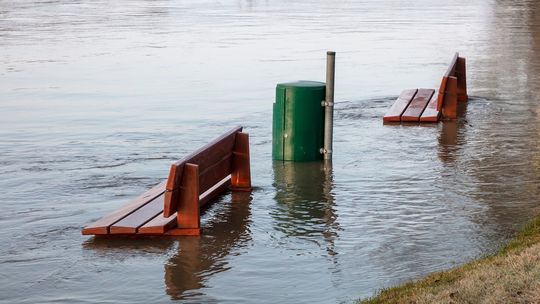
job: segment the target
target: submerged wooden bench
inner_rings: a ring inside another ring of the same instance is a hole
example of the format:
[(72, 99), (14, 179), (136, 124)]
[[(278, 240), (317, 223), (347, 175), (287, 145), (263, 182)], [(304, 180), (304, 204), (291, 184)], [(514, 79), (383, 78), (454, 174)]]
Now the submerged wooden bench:
[(383, 117), (383, 122), (438, 122), (441, 117), (445, 119), (457, 119), (457, 104), (459, 100), (463, 102), (468, 100), (466, 80), (466, 60), (456, 52), (446, 72), (443, 76), (438, 91), (431, 89), (414, 89), (404, 90), (392, 106)]
[(171, 165), (168, 179), (152, 188), (114, 212), (89, 225), (82, 230), (82, 235), (200, 235), (200, 209), (228, 189), (235, 191), (251, 191), (249, 143), (249, 135), (242, 132), (242, 127), (236, 127), (208, 144)]

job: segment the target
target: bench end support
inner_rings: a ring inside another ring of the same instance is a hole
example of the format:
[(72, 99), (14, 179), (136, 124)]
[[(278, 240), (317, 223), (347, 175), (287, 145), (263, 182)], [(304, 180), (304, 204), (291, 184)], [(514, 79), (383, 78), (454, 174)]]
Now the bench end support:
[(232, 170), (231, 175), (231, 187), (230, 187), (232, 191), (251, 191), (252, 189), (251, 185), (250, 162), (249, 139), (249, 135), (246, 133), (238, 132), (236, 135), (235, 144), (233, 150)]
[(463, 57), (458, 57), (455, 75), (457, 78), (457, 97), (459, 102), (464, 102), (468, 101), (467, 87), (466, 74), (466, 59)]
[(185, 228), (194, 229), (199, 229), (200, 227), (199, 189), (199, 169), (198, 165), (188, 163), (184, 165), (184, 174), (181, 185), (180, 198), (178, 205), (177, 220), (177, 227), (181, 229)]
[(457, 119), (457, 104), (458, 100), (457, 89), (458, 80), (456, 77), (450, 76), (447, 81), (446, 87), (446, 91), (444, 95), (444, 100), (442, 110), (443, 118), (451, 120)]

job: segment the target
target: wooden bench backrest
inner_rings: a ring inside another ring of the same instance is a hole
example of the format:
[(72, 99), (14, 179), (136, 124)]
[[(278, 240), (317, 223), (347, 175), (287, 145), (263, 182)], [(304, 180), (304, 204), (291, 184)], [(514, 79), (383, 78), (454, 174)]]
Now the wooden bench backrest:
[(457, 64), (459, 56), (459, 54), (460, 53), (456, 52), (453, 57), (448, 67), (446, 72), (443, 77), (446, 77), (455, 76), (456, 72)]
[(169, 217), (177, 211), (182, 189), (184, 170), (186, 164), (190, 164), (198, 166), (198, 191), (197, 195), (200, 195), (231, 174), (233, 155), (237, 134), (242, 131), (242, 127), (236, 127), (199, 149), (171, 165), (169, 176), (166, 185), (164, 207), (164, 216)]

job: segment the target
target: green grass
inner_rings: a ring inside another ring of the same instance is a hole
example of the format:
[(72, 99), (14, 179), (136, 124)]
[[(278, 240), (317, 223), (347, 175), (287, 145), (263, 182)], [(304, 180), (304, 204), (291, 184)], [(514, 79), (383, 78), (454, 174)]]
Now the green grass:
[(358, 303), (368, 304), (381, 303), (507, 303), (527, 303), (540, 302), (540, 215), (525, 225), (522, 229), (510, 242), (496, 253), (470, 262), (454, 269), (431, 274), (422, 279), (397, 286), (380, 290), (376, 295), (370, 298), (358, 301)]

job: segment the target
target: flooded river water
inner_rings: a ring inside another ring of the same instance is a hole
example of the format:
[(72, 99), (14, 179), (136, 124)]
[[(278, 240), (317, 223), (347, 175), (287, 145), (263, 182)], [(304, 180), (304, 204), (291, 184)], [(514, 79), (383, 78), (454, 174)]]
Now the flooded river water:
[[(187, 303), (345, 303), (371, 295), (378, 289), (454, 266), (495, 250), (540, 209), (540, 8), (536, 1), (396, 1), (256, 1), (82, 1), (7, 1), (0, 2), (0, 303), (160, 303), (180, 300)], [(110, 212), (166, 177), (170, 163), (235, 125), (243, 125), (251, 137), (253, 193), (225, 195), (204, 214), (202, 238), (98, 240), (79, 234), (82, 227)], [(330, 168), (318, 163), (293, 164), (271, 161), (271, 112), (276, 83), (300, 80), (324, 80), (326, 50), (337, 51), (334, 161)], [(383, 126), (383, 114), (403, 88), (437, 87), (455, 50), (467, 58), (470, 101), (461, 120), (428, 126)]]

